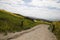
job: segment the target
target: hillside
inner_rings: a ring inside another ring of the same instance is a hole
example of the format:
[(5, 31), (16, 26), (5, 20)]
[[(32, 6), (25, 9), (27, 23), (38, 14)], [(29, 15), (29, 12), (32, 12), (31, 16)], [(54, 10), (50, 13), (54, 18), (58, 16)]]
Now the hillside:
[(35, 23), (34, 24), (33, 20), (28, 19), (20, 15), (18, 15), (8, 12), (4, 10), (0, 10), (0, 32), (14, 32), (23, 30), (31, 28)]
[(60, 21), (56, 22), (53, 22), (53, 23), (55, 26), (53, 33), (55, 34), (58, 40), (60, 40)]

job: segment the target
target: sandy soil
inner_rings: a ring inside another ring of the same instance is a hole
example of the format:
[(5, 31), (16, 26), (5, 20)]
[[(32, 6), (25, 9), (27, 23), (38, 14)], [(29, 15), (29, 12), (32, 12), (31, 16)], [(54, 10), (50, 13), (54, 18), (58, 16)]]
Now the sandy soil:
[(38, 25), (33, 28), (31, 28), (35, 30), (31, 30), (31, 31), (24, 34), (20, 36), (13, 39), (9, 39), (12, 40), (57, 40), (55, 35), (51, 32), (48, 30), (49, 25), (41, 24), (42, 25)]

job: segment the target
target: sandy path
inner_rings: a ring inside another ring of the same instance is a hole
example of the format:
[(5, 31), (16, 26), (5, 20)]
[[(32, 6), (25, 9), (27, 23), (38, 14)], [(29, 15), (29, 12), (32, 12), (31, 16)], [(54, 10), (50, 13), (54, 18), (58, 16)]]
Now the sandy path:
[(36, 29), (27, 33), (24, 34), (14, 39), (10, 39), (13, 40), (57, 40), (54, 34), (49, 31), (48, 28), (50, 26), (46, 25), (43, 24), (41, 25), (36, 26)]

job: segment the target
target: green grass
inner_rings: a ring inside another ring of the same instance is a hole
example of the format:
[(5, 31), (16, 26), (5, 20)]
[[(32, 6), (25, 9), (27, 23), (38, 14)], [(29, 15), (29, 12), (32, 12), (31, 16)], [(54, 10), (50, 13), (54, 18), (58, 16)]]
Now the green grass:
[(37, 23), (32, 20), (21, 15), (14, 14), (10, 12), (8, 12), (4, 10), (0, 10), (0, 32), (13, 32), (25, 30), (30, 28), (38, 24), (38, 21)]
[[(0, 10), (0, 33), (3, 32), (3, 33), (12, 32), (16, 32), (29, 29), (35, 26), (35, 25), (42, 24), (46, 24), (50, 25), (50, 28), (54, 27), (52, 26), (55, 25), (55, 27), (53, 31), (53, 32), (56, 36), (58, 40), (60, 40), (60, 22), (50, 22), (42, 20), (37, 19), (33, 20), (31, 19), (18, 14), (13, 13), (5, 11), (6, 10)], [(36, 21), (38, 22), (35, 22)]]
[(55, 26), (55, 28), (53, 32), (56, 36), (58, 40), (60, 40), (60, 22), (59, 21), (57, 22), (53, 22), (53, 23)]
[(36, 25), (44, 23), (44, 22), (38, 19), (36, 19), (37, 22), (34, 21), (34, 20), (27, 17), (25, 17), (21, 15), (9, 12), (8, 12), (4, 10), (0, 10), (0, 32), (13, 32), (25, 30), (31, 28)]
[(5, 10), (0, 10), (0, 32), (10, 32), (21, 31), (22, 30), (21, 27), (23, 27), (19, 25), (21, 25), (21, 21), (22, 21), (24, 17), (19, 16), (21, 17), (19, 17), (9, 12), (3, 11)]

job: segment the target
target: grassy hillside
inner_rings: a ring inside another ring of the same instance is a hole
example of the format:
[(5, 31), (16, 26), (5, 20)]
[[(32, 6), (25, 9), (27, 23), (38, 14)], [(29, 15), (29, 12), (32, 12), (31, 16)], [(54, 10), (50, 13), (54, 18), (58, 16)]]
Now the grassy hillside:
[(16, 15), (12, 13), (8, 12), (4, 10), (0, 10), (0, 32), (13, 32), (20, 31), (25, 29), (32, 28), (30, 27), (34, 25), (34, 22), (32, 20), (28, 19), (24, 18), (26, 17)]
[(53, 33), (55, 34), (58, 40), (60, 40), (60, 21), (56, 22), (53, 22), (53, 23), (55, 26)]

